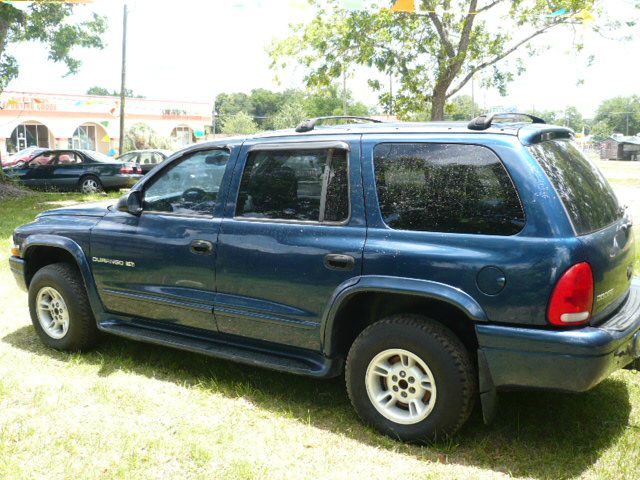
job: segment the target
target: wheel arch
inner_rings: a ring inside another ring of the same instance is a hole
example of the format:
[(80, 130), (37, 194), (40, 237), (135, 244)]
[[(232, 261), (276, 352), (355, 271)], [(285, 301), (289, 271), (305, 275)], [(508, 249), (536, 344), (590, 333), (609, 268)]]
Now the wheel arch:
[(474, 357), (477, 346), (477, 339), (475, 331), (475, 323), (487, 321), (486, 314), (480, 305), (468, 294), (452, 286), (432, 281), (382, 276), (363, 276), (344, 285), (335, 292), (323, 319), (322, 330), (323, 353), (329, 357), (344, 356), (359, 333), (370, 324), (384, 317), (398, 313), (409, 313), (428, 314), (434, 320), (438, 321), (452, 330), (462, 341)]
[(72, 263), (80, 272), (93, 312), (98, 312), (100, 303), (89, 262), (81, 246), (70, 238), (47, 234), (35, 234), (28, 237), (22, 246), (22, 255), (26, 263), (25, 274), (25, 283), (28, 288), (33, 277), (38, 270), (47, 265), (60, 262)]

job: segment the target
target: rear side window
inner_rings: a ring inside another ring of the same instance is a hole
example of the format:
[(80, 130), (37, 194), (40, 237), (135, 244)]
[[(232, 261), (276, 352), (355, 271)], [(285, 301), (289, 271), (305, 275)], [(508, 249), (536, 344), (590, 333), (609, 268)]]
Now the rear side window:
[(524, 213), (514, 186), (498, 157), (486, 147), (470, 145), (419, 143), (381, 144), (375, 147), (374, 158), (378, 196), (381, 210), (385, 223), (392, 228), (404, 230), (495, 235), (512, 235), (519, 232), (525, 224)]
[(293, 150), (257, 151), (250, 153), (242, 177), (236, 213), (238, 217), (324, 222), (341, 222), (347, 220), (349, 215), (347, 152), (343, 150), (331, 149), (316, 149), (312, 150)]
[(531, 146), (530, 150), (550, 179), (563, 203), (578, 235), (584, 235), (606, 227), (622, 217), (623, 213), (619, 206), (616, 196), (598, 168), (590, 161), (569, 141), (556, 140), (545, 142)]

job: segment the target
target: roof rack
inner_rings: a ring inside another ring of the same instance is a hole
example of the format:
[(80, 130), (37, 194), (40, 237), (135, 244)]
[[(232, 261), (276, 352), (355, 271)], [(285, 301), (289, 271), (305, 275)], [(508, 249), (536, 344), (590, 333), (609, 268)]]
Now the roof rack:
[(525, 113), (511, 112), (500, 112), (498, 113), (481, 115), (475, 118), (468, 124), (468, 128), (472, 130), (485, 130), (491, 127), (493, 121), (497, 118), (502, 118), (525, 117), (530, 119), (532, 123), (542, 124), (546, 124), (545, 120), (536, 116)]
[(320, 121), (338, 119), (346, 119), (366, 121), (374, 123), (382, 123), (382, 121), (374, 118), (357, 116), (323, 116), (310, 119), (301, 123), (296, 127), (295, 132), (301, 133), (308, 132), (314, 130), (316, 124)]

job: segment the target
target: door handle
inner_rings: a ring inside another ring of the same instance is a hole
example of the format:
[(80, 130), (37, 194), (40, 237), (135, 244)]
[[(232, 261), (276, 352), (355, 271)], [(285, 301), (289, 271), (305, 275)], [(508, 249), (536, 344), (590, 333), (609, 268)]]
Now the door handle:
[(324, 264), (326, 268), (333, 270), (339, 270), (348, 271), (353, 269), (355, 265), (355, 260), (353, 256), (342, 254), (327, 254), (324, 258)]
[(210, 255), (213, 251), (213, 243), (209, 241), (201, 240), (195, 240), (191, 242), (191, 252), (196, 254), (203, 255)]

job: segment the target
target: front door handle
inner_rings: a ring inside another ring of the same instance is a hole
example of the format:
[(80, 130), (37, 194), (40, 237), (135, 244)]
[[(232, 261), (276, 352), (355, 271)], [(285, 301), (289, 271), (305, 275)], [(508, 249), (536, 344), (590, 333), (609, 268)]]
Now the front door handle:
[(353, 269), (355, 265), (355, 258), (349, 255), (339, 254), (327, 254), (324, 258), (324, 264), (326, 268), (333, 270), (338, 270), (349, 271)]
[(196, 254), (203, 255), (210, 255), (213, 251), (213, 243), (209, 241), (203, 240), (195, 240), (191, 242), (191, 252)]

